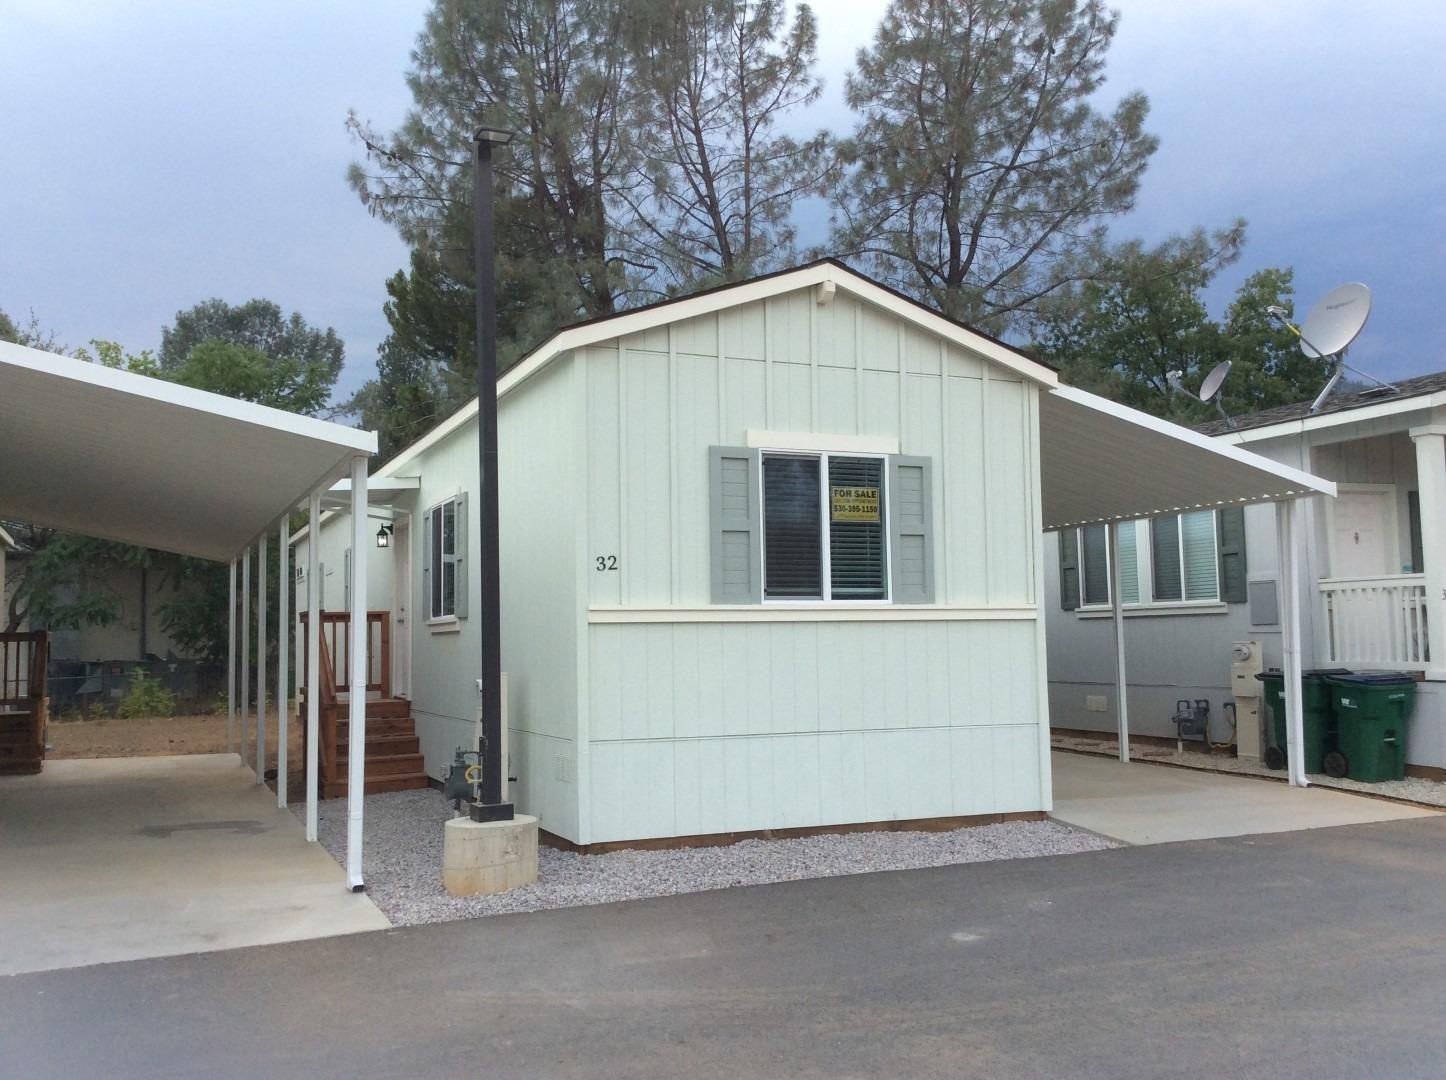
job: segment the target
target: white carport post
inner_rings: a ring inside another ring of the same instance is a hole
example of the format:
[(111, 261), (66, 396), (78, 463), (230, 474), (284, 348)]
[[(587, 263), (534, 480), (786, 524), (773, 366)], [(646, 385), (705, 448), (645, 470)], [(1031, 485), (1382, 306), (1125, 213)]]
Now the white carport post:
[(239, 617), (241, 628), (240, 671), (241, 676), (240, 737), (240, 761), (243, 766), (246, 762), (249, 743), (250, 705), (250, 639), (251, 553), (249, 543), (242, 557), (242, 593)]
[(289, 570), (289, 513), (281, 518), (279, 541), (277, 634), (278, 650), (277, 692), (278, 720), (277, 754), (278, 758), (277, 783), (277, 806), (283, 809), (287, 806), (287, 781), (288, 722), (290, 691), (289, 685), (290, 635), (289, 617), (291, 576)]
[(227, 670), (228, 674), (227, 691), (227, 740), (228, 752), (237, 753), (236, 728), (236, 659), (237, 637), (237, 560), (233, 558), (229, 566), (229, 606)]
[(1286, 606), (1282, 619), (1283, 674), (1287, 737), (1288, 778), (1291, 785), (1302, 787), (1308, 786), (1304, 770), (1303, 749), (1303, 702), (1301, 696), (1302, 667), (1300, 653), (1300, 608), (1299, 557), (1294, 535), (1296, 499), (1277, 501), (1278, 538), (1280, 549), (1279, 561), (1283, 580)]
[(255, 760), (256, 785), (264, 784), (266, 706), (266, 661), (267, 639), (266, 630), (267, 586), (267, 564), (268, 544), (267, 537), (264, 532), (258, 541), (257, 659), (257, 718)]
[(320, 613), (318, 573), (318, 550), (321, 520), (321, 494), (319, 489), (312, 492), (309, 501), (309, 520), (307, 536), (307, 569), (306, 574), (308, 606), (306, 632), (307, 669), (305, 673), (307, 710), (306, 725), (306, 835), (308, 841), (315, 842), (318, 837), (319, 703), (320, 677)]
[(1109, 533), (1107, 547), (1110, 560), (1110, 591), (1113, 620), (1116, 669), (1116, 689), (1119, 760), (1126, 763), (1130, 762), (1126, 670), (1122, 588), (1123, 581), (1119, 563), (1118, 550), (1123, 522), (1116, 522)]
[(368, 678), (367, 569), (368, 556), (367, 481), (367, 456), (358, 454), (351, 461), (351, 510), (352, 546), (349, 625), (350, 629), (349, 657), (350, 662), (349, 714), (347, 873), (349, 885), (353, 892), (364, 889), (362, 866), (366, 711), (366, 690)]

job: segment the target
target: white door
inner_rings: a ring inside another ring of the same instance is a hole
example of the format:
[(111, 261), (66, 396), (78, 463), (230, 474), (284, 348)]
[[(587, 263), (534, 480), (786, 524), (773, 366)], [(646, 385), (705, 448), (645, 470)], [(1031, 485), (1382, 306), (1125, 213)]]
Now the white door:
[(1343, 488), (1332, 505), (1332, 540), (1330, 577), (1340, 578), (1380, 576), (1399, 572), (1398, 559), (1394, 557), (1394, 493), (1389, 490), (1355, 490)]
[(392, 656), (393, 660), (392, 691), (394, 696), (410, 698), (410, 686), (412, 635), (410, 627), (412, 590), (410, 521), (408, 517), (399, 516), (395, 521), (392, 539), (393, 567)]

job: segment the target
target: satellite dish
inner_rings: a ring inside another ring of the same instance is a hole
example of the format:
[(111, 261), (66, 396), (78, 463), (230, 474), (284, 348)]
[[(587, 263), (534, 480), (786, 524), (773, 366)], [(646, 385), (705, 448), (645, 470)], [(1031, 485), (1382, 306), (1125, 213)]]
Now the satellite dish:
[(1371, 292), (1365, 284), (1349, 283), (1331, 290), (1314, 307), (1304, 321), (1299, 330), (1300, 346), (1305, 355), (1313, 358), (1335, 356), (1344, 351), (1362, 331), (1370, 314), (1371, 306)]
[(1232, 361), (1226, 360), (1216, 365), (1207, 375), (1203, 381), (1198, 396), (1202, 402), (1208, 403), (1218, 395), (1225, 380), (1232, 370)]

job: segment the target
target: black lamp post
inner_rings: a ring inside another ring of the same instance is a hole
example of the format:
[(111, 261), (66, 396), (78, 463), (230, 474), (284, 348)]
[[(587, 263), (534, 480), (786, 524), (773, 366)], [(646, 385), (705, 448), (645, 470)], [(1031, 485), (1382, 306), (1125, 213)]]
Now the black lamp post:
[(497, 447), (497, 364), (492, 149), (511, 142), (512, 132), (484, 127), (475, 134), (474, 191), (474, 254), (476, 282), (476, 340), (479, 446), (480, 565), (482, 734), (478, 748), (482, 779), (479, 798), (470, 805), (470, 818), (478, 822), (511, 820), (514, 816), (513, 804), (502, 799), (505, 762), (501, 760), (502, 734), (501, 726), (500, 571)]

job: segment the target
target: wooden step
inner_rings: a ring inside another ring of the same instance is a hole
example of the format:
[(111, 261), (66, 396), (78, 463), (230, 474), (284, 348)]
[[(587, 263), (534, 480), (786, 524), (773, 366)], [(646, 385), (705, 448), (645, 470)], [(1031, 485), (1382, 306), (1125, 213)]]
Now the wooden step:
[[(369, 731), (366, 740), (366, 755), (369, 760), (379, 757), (399, 755), (420, 754), (419, 737), (414, 734), (399, 734), (375, 735)], [(349, 754), (349, 739), (339, 739), (337, 745), (339, 758), (344, 761)]]
[[(365, 773), (368, 778), (376, 776), (386, 776), (424, 771), (424, 757), (419, 753), (414, 754), (401, 754), (378, 757), (368, 757), (365, 764)], [(338, 763), (338, 776), (346, 776), (349, 760), (343, 756)]]
[[(366, 715), (370, 718), (395, 717), (405, 717), (410, 715), (411, 705), (410, 700), (399, 698), (369, 699), (366, 703)], [(349, 701), (347, 695), (340, 695), (335, 706), (323, 706), (323, 708), (335, 708), (338, 716), (344, 718), (349, 714)]]
[[(388, 738), (414, 736), (416, 735), (415, 723), (410, 719), (401, 719), (389, 718), (378, 721), (371, 721), (367, 723), (365, 735), (367, 742)], [(346, 745), (350, 739), (350, 726), (343, 722), (336, 726), (337, 745)]]
[[(419, 772), (380, 776), (368, 776), (365, 783), (365, 794), (369, 795), (406, 790), (426, 788), (430, 785), (426, 772)], [(323, 797), (329, 799), (346, 797), (348, 784), (345, 777), (325, 785)]]

